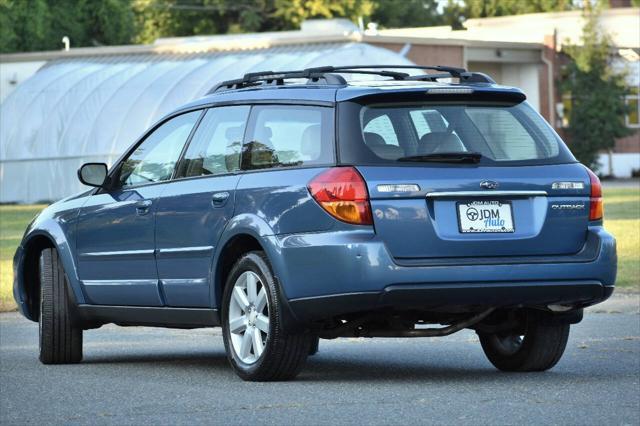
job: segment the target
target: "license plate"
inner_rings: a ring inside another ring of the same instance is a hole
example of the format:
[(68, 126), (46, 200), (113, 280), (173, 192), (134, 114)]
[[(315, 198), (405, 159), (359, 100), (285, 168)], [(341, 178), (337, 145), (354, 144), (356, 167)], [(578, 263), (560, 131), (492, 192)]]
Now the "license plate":
[(514, 229), (511, 203), (498, 201), (484, 200), (482, 201), (461, 202), (457, 204), (459, 229), (461, 233), (514, 233)]

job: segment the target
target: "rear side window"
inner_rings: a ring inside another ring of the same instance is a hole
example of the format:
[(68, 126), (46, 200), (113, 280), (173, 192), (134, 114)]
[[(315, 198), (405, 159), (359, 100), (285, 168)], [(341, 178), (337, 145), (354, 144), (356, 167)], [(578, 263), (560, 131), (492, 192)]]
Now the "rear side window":
[(265, 105), (253, 107), (246, 142), (243, 147), (242, 164), (242, 169), (254, 169), (316, 165), (325, 165), (331, 163), (334, 157), (333, 146), (333, 116), (331, 108), (310, 106)]
[[(574, 162), (574, 158), (559, 138), (539, 114), (525, 102), (514, 104), (449, 103), (437, 104), (373, 104), (363, 105), (353, 102), (345, 102), (339, 106), (340, 157), (343, 162), (354, 164), (372, 164), (404, 161), (410, 159), (415, 163), (417, 157), (426, 157), (440, 154), (481, 153), (481, 163), (499, 165), (528, 164), (548, 164)], [(358, 123), (359, 129), (353, 124)]]
[(209, 109), (201, 121), (192, 138), (179, 168), (178, 177), (193, 177), (207, 175), (225, 174), (239, 170), (240, 166), (240, 155), (242, 142), (250, 106), (227, 106)]

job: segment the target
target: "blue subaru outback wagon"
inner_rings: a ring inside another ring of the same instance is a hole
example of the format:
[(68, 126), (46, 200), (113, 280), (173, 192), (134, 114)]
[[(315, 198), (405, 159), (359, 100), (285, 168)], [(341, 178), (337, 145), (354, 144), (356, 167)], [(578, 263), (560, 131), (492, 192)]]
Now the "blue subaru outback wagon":
[(321, 338), (444, 336), (466, 328), (476, 331), (489, 362), (506, 371), (544, 371), (556, 365), (566, 347), (570, 326), (582, 320), (583, 308), (605, 300), (613, 291), (617, 267), (615, 239), (603, 229), (603, 203), (599, 179), (579, 163), (554, 131), (528, 103), (520, 90), (498, 85), (486, 75), (449, 67), (416, 67), (428, 72), (412, 76), (400, 67), (317, 67), (300, 71), (255, 73), (218, 85), (208, 96), (184, 106), (153, 125), (108, 171), (106, 164), (87, 163), (78, 171), (79, 179), (94, 189), (48, 206), (29, 226), (15, 256), (14, 296), (24, 317), (40, 323), (39, 359), (44, 363), (76, 363), (82, 359), (82, 332), (108, 323), (185, 328), (221, 326), (230, 365), (244, 380), (281, 380), (295, 377)]

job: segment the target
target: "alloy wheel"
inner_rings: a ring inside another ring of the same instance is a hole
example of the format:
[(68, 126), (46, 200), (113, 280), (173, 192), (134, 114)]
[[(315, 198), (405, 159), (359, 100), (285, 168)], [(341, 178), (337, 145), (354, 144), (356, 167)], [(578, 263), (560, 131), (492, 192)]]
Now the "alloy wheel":
[(258, 275), (251, 271), (246, 271), (240, 275), (234, 283), (228, 309), (228, 325), (233, 349), (237, 357), (245, 364), (253, 364), (260, 358), (265, 348), (269, 333), (269, 305), (265, 287)]

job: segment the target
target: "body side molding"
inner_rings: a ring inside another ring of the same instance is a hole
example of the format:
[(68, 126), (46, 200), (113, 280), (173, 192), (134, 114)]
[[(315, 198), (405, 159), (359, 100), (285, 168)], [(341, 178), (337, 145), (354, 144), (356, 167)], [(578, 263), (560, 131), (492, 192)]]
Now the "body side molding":
[(193, 328), (214, 327), (220, 325), (219, 313), (217, 309), (201, 308), (146, 307), (136, 306), (120, 306), (79, 304), (77, 308), (78, 317), (84, 323), (95, 323), (106, 324), (111, 323), (130, 326), (150, 326), (174, 328)]

